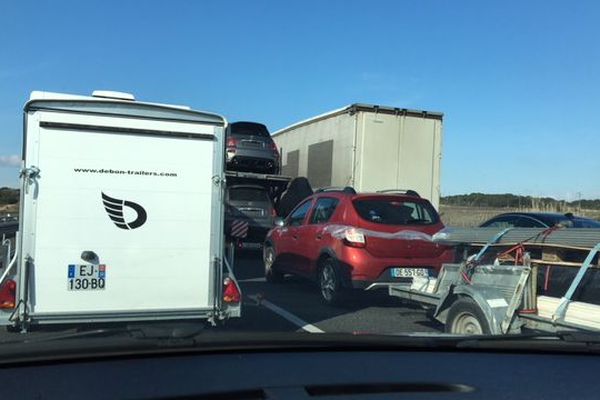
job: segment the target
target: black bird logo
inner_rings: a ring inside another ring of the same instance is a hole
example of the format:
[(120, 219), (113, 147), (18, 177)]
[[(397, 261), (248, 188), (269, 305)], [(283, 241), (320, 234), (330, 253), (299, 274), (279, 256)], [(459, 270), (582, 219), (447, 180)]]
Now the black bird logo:
[[(102, 198), (105, 210), (110, 218), (118, 228), (128, 230), (135, 229), (143, 225), (147, 219), (147, 214), (144, 208), (140, 205), (131, 201), (115, 199), (107, 195), (102, 192)], [(137, 216), (132, 222), (126, 222), (124, 218), (124, 211), (123, 207), (127, 207), (131, 208), (136, 212)]]

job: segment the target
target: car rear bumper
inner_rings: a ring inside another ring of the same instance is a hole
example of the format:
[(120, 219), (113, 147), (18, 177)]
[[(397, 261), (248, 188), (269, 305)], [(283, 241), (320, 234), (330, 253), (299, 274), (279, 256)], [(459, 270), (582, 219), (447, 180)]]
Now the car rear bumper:
[[(264, 223), (249, 223), (247, 234), (245, 237), (238, 239), (245, 242), (253, 242), (260, 243), (264, 242), (266, 236), (269, 231), (273, 226), (269, 221)], [(232, 238), (231, 231), (232, 220), (226, 220), (225, 225), (225, 230), (228, 237)]]
[(409, 284), (412, 282), (412, 278), (403, 277), (401, 278), (392, 276), (392, 268), (425, 268), (429, 270), (429, 276), (436, 277), (443, 263), (455, 262), (455, 254), (453, 249), (449, 248), (436, 257), (426, 258), (375, 258), (363, 249), (346, 247), (343, 251), (342, 259), (339, 259), (342, 271), (344, 285), (353, 288), (365, 289), (375, 284)]
[[(348, 287), (354, 289), (368, 290), (380, 288), (385, 288), (391, 285), (411, 285), (413, 281), (413, 278), (402, 278), (386, 279), (384, 278), (379, 280), (374, 281), (366, 280), (351, 280)], [(431, 277), (435, 277), (437, 275), (431, 275)]]
[(255, 227), (250, 227), (249, 231), (248, 236), (245, 240), (245, 241), (250, 242), (263, 243), (269, 230), (271, 229), (271, 227), (253, 226)]
[(262, 159), (274, 161), (275, 159), (274, 153), (271, 150), (265, 149), (241, 148), (234, 149), (227, 149), (227, 161), (237, 157), (252, 158), (258, 159)]
[(244, 152), (228, 153), (227, 156), (227, 164), (231, 169), (254, 171), (272, 171), (276, 169), (279, 161), (274, 157), (268, 155), (268, 153), (253, 151), (242, 151)]

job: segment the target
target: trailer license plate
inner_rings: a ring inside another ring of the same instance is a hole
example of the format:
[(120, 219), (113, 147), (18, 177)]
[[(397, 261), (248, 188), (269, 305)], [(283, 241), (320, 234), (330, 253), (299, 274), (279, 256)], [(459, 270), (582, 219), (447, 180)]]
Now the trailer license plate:
[(422, 277), (428, 277), (429, 275), (428, 269), (424, 268), (392, 268), (391, 273), (392, 277), (397, 278)]
[(91, 264), (83, 265), (75, 265), (73, 264), (68, 266), (68, 290), (101, 290), (105, 289), (106, 281), (106, 265), (102, 264), (98, 265)]

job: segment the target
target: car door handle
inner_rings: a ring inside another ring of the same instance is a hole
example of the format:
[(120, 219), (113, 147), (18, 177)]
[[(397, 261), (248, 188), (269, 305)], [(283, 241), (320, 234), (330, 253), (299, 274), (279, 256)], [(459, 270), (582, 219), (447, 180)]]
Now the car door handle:
[(299, 239), (298, 238), (298, 236), (296, 235), (292, 235), (292, 238), (295, 240)]
[(316, 237), (317, 240), (321, 240), (323, 236), (321, 234), (317, 234)]

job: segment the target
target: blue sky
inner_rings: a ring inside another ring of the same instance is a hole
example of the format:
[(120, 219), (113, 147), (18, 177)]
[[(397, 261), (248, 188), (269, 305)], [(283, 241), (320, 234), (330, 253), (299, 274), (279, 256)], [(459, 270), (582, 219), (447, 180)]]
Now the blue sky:
[(21, 151), (22, 107), (32, 89), (89, 95), (95, 88), (133, 92), (141, 100), (189, 105), (194, 108), (222, 113), (230, 120), (242, 119), (264, 121), (272, 131), (292, 123), (353, 102), (361, 102), (445, 112), (442, 191), (445, 195), (477, 191), (493, 193), (509, 192), (574, 199), (579, 191), (586, 198), (600, 198), (600, 129), (596, 116), (600, 107), (600, 2), (516, 1), (296, 1), (38, 1), (7, 1), (0, 6), (0, 186), (17, 186), (17, 168), (13, 166)]

